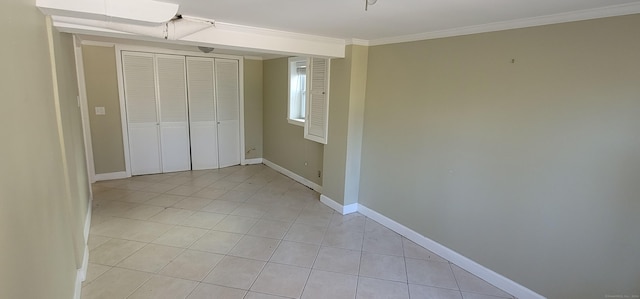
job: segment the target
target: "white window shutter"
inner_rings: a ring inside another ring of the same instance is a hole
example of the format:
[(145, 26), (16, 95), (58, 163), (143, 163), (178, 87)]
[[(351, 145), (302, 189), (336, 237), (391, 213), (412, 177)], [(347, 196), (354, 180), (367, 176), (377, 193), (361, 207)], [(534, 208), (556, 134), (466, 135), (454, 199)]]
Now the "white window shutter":
[(327, 144), (328, 121), (329, 93), (329, 84), (330, 60), (322, 58), (311, 58), (310, 60), (307, 80), (308, 94), (306, 98), (306, 117), (304, 129), (304, 138), (318, 142), (323, 144)]
[(158, 89), (158, 94), (160, 106), (160, 118), (161, 122), (185, 122), (188, 120), (187, 105), (186, 79), (185, 66), (185, 60), (184, 56), (168, 55), (156, 55), (157, 59)]

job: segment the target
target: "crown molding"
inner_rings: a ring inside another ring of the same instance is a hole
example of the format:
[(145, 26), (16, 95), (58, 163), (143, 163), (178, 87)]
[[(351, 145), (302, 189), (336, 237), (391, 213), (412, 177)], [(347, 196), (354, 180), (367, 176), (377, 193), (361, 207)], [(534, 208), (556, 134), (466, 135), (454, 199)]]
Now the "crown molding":
[(634, 14), (640, 13), (640, 3), (632, 3), (570, 12), (550, 15), (499, 22), (450, 29), (438, 31), (427, 32), (416, 34), (377, 39), (368, 41), (371, 46), (399, 43), (450, 37), (514, 29), (546, 25), (578, 21), (601, 18)]
[(353, 39), (345, 40), (345, 44), (348, 45), (355, 45), (364, 46), (368, 46), (370, 45), (370, 41), (361, 39), (351, 38)]

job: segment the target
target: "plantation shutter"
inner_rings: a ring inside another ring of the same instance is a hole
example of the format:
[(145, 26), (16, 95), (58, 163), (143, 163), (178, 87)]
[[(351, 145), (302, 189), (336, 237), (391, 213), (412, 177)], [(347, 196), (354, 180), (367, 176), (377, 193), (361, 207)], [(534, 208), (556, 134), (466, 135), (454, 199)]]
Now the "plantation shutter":
[(304, 131), (304, 138), (318, 142), (323, 144), (327, 144), (328, 119), (329, 91), (329, 82), (330, 60), (322, 58), (311, 58), (309, 65), (309, 74), (307, 83), (309, 92), (306, 101), (306, 117)]

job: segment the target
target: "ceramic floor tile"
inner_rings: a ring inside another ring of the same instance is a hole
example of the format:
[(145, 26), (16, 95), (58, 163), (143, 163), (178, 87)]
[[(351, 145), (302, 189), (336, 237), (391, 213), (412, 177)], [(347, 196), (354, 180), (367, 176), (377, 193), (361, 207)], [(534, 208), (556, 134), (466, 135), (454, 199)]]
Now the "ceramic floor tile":
[(190, 210), (197, 211), (201, 209), (210, 204), (213, 200), (204, 198), (191, 197), (187, 197), (187, 198), (173, 205), (174, 208), (177, 208)]
[(153, 244), (149, 244), (144, 247), (121, 262), (117, 266), (119, 267), (142, 271), (156, 273), (171, 261), (183, 251), (183, 249), (174, 247)]
[(190, 246), (196, 241), (209, 231), (205, 229), (179, 226), (175, 226), (165, 233), (153, 241), (152, 243), (171, 246), (177, 247), (181, 247), (186, 248)]
[(90, 235), (88, 239), (87, 245), (89, 250), (92, 250), (103, 244), (112, 239), (113, 238), (107, 237), (105, 237), (97, 235)]
[(159, 273), (160, 274), (168, 276), (175, 277), (197, 281), (201, 281), (218, 263), (224, 256), (219, 254), (215, 254), (201, 251), (191, 250), (186, 250), (164, 267)]
[(218, 199), (225, 194), (228, 190), (221, 189), (217, 188), (205, 188), (197, 192), (192, 195), (193, 197), (197, 197), (204, 198), (212, 200)]
[(247, 234), (255, 236), (271, 238), (276, 239), (282, 239), (287, 232), (292, 223), (272, 220), (261, 219), (263, 220), (259, 220)]
[(156, 275), (147, 281), (130, 296), (127, 298), (135, 299), (180, 298), (184, 298), (192, 292), (198, 284), (197, 282), (193, 281)]
[(237, 207), (234, 211), (231, 212), (231, 215), (248, 217), (255, 218), (261, 218), (270, 208), (269, 206), (261, 205), (260, 204), (242, 203), (241, 205)]
[(181, 223), (181, 225), (200, 228), (206, 229), (210, 229), (212, 228), (226, 217), (228, 215), (206, 212), (197, 212), (191, 215), (191, 216)]
[(117, 268), (112, 268), (82, 289), (81, 298), (85, 299), (112, 298), (125, 298), (135, 291), (136, 289), (151, 277), (151, 274), (143, 272)]
[(235, 233), (245, 234), (257, 223), (257, 219), (245, 217), (230, 215), (226, 217), (215, 226), (214, 226), (213, 230), (228, 232)]
[(200, 283), (196, 288), (186, 299), (209, 299), (213, 298), (228, 299), (244, 299), (247, 292), (248, 291), (237, 289), (220, 286), (204, 283)]
[(303, 291), (302, 299), (322, 299), (326, 298), (339, 299), (351, 299), (355, 298), (357, 285), (357, 276), (321, 271), (317, 270), (313, 270)]
[(304, 287), (310, 272), (310, 269), (272, 263), (268, 263), (260, 274), (251, 288), (252, 291), (293, 298), (297, 298), (301, 296)]
[(247, 258), (265, 261), (268, 261), (273, 253), (276, 249), (280, 241), (276, 239), (272, 239), (245, 235), (228, 254), (234, 256)]
[(404, 251), (404, 256), (407, 258), (420, 259), (434, 261), (443, 262), (448, 263), (448, 261), (432, 252), (413, 242), (403, 237), (402, 239)]
[(231, 190), (233, 191), (229, 191), (221, 196), (219, 199), (222, 200), (236, 202), (244, 202), (248, 200), (251, 196), (255, 194), (255, 192), (249, 191), (237, 191)]
[(445, 288), (458, 290), (458, 285), (450, 266), (448, 263), (437, 262), (431, 261), (406, 258), (406, 262), (408, 278), (409, 283)]
[(387, 280), (397, 281), (406, 283), (407, 281), (405, 262), (404, 258), (395, 256), (376, 254), (364, 252), (363, 251), (361, 261), (360, 270), (359, 274), (362, 276)]
[(226, 254), (239, 242), (243, 235), (231, 233), (214, 231), (211, 231), (203, 236), (190, 247), (190, 249), (205, 251), (213, 253)]
[(112, 239), (92, 250), (89, 254), (89, 262), (110, 266), (114, 266), (121, 261), (140, 249), (145, 246), (145, 243), (119, 239)]
[(404, 256), (404, 254), (401, 236), (394, 232), (388, 232), (385, 227), (385, 231), (369, 231), (365, 232), (364, 237), (362, 250), (368, 252), (380, 254), (400, 256)]
[(356, 298), (361, 299), (409, 299), (408, 285), (404, 283), (382, 280), (364, 277), (359, 277)]
[(228, 201), (220, 200), (214, 200), (212, 203), (201, 209), (201, 211), (217, 213), (224, 214), (228, 214), (230, 213), (237, 208), (240, 204), (241, 203)]
[(88, 263), (86, 277), (84, 282), (83, 280), (83, 286), (90, 283), (104, 273), (111, 269), (111, 267), (110, 266), (100, 265), (101, 264)]
[(409, 284), (409, 290), (411, 298), (425, 298), (458, 299), (462, 299), (461, 291), (440, 288), (432, 287), (421, 285)]
[(313, 226), (302, 224), (294, 223), (290, 228), (287, 234), (285, 235), (284, 240), (306, 243), (321, 245), (326, 229), (323, 227)]
[(325, 227), (329, 225), (333, 214), (333, 211), (328, 212), (324, 211), (311, 211), (303, 210), (294, 222), (308, 225)]
[(121, 217), (142, 220), (146, 220), (159, 213), (165, 209), (162, 207), (150, 205), (140, 205), (122, 214)]
[(142, 191), (158, 193), (163, 193), (170, 190), (175, 188), (179, 186), (177, 185), (162, 183), (154, 183), (143, 189), (142, 190)]
[(462, 298), (467, 299), (498, 299), (513, 298), (511, 297), (502, 297), (486, 295), (474, 293), (464, 292), (462, 292)]
[(219, 262), (203, 281), (209, 283), (229, 287), (242, 289), (246, 290), (249, 289), (256, 279), (266, 263), (259, 261), (236, 257), (226, 256)]
[(148, 200), (149, 201), (144, 202), (144, 204), (149, 205), (151, 205), (163, 207), (170, 207), (177, 203), (178, 202), (183, 200), (187, 197), (183, 196), (182, 196), (167, 194), (162, 194), (158, 196)]
[(290, 298), (272, 295), (249, 291), (245, 297), (245, 299), (290, 299)]
[(180, 224), (190, 217), (195, 212), (191, 210), (172, 208), (166, 208), (165, 210), (154, 216), (149, 219), (151, 221), (163, 223), (168, 224)]
[(302, 210), (301, 208), (283, 207), (273, 207), (264, 214), (263, 218), (266, 219), (291, 222), (298, 217)]
[(127, 194), (119, 199), (119, 201), (130, 202), (138, 203), (142, 203), (150, 199), (159, 195), (159, 193), (137, 191), (136, 191)]
[(165, 194), (183, 196), (190, 196), (203, 189), (203, 187), (197, 186), (188, 186), (182, 185), (165, 192)]
[(354, 250), (361, 250), (363, 244), (364, 232), (355, 230), (329, 228), (326, 233), (323, 240), (322, 245), (326, 246), (349, 249)]
[(345, 274), (358, 275), (361, 259), (361, 252), (352, 250), (327, 247), (322, 247), (320, 250), (313, 266), (314, 269), (343, 273)]
[(460, 290), (464, 292), (476, 293), (486, 295), (508, 298), (512, 296), (485, 281), (470, 273), (455, 265), (451, 265), (454, 274), (459, 286)]
[[(272, 262), (308, 268), (312, 266), (318, 254), (319, 249), (319, 245), (306, 244), (286, 241), (282, 241), (272, 256), (270, 260)], [(357, 258), (359, 264), (359, 254)], [(355, 272), (357, 273), (357, 268)]]

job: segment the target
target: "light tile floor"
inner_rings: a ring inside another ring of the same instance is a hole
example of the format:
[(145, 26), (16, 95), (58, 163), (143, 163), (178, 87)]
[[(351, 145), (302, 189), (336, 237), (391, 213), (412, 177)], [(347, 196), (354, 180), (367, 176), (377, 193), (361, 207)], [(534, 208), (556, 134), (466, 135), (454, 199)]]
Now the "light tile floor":
[(243, 298), (247, 299), (270, 298), (457, 298), (472, 299), (513, 297), (359, 213), (343, 216), (320, 203), (316, 192), (262, 165), (230, 167), (218, 170), (196, 171), (133, 177), (129, 179), (99, 182), (93, 185), (94, 196), (89, 245), (90, 253), (87, 280), (83, 283), (82, 298)]

